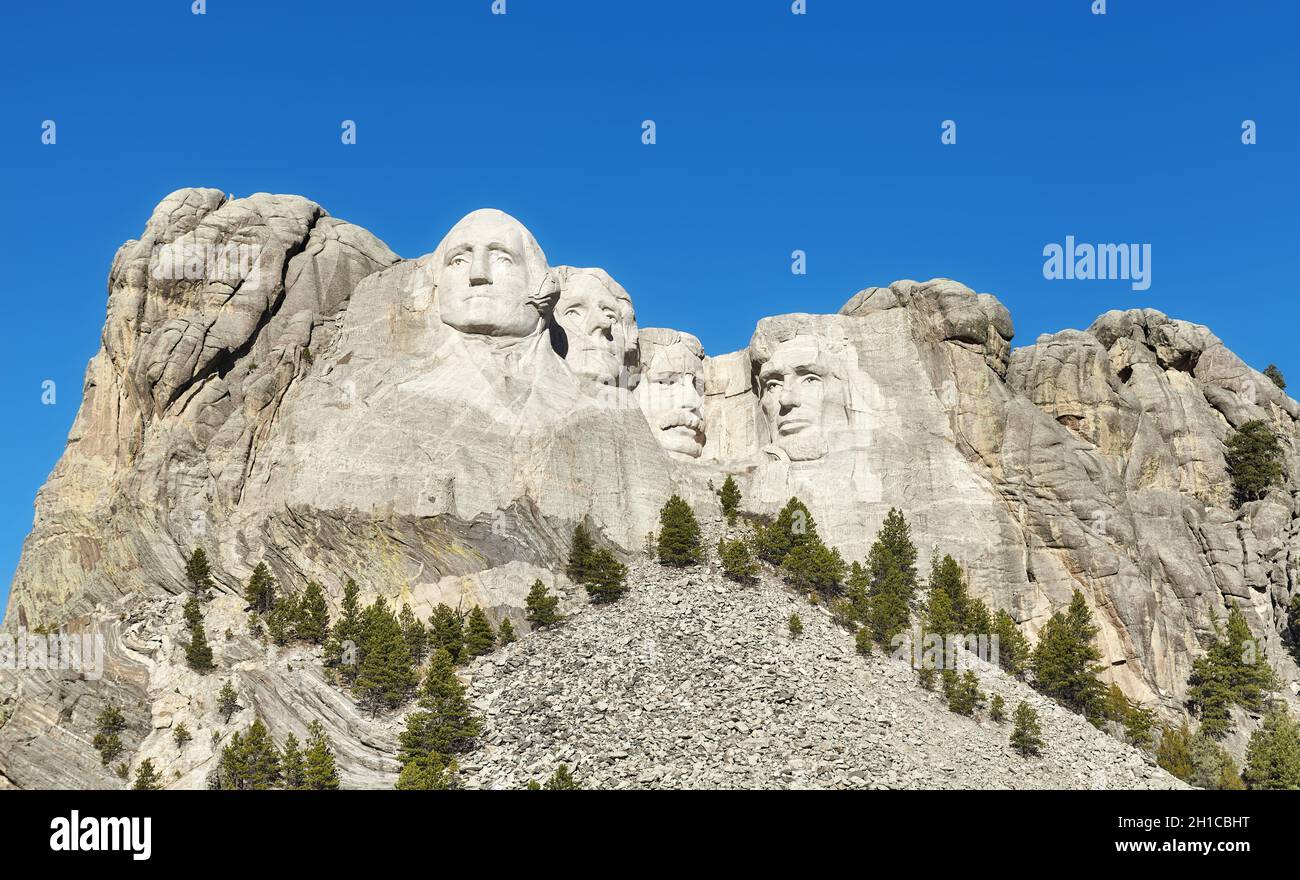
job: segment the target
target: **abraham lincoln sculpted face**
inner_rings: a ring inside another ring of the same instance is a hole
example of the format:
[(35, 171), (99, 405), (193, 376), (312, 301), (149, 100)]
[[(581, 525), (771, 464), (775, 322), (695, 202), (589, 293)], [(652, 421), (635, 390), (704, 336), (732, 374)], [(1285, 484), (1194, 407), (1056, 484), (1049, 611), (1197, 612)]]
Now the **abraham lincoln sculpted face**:
[(456, 224), (435, 251), (433, 266), (436, 275), (436, 293), (442, 322), (463, 333), (510, 339), (524, 339), (540, 332), (558, 294), (558, 286), (535, 239), (518, 221), (501, 211), (484, 209), (472, 212)]
[(827, 453), (827, 441), (824, 429), (825, 402), (830, 371), (816, 338), (809, 336), (797, 336), (777, 345), (768, 360), (761, 365), (758, 376), (761, 406), (770, 430), (771, 446), (793, 462), (819, 459)]

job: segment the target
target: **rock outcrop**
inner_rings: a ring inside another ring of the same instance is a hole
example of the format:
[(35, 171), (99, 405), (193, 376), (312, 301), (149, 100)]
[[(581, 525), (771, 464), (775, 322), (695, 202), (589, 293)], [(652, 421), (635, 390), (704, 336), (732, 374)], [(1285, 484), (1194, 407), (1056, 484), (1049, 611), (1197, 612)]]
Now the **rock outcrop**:
[[(1298, 677), (1284, 644), (1285, 610), (1296, 590), (1297, 404), (1230, 352), (1208, 329), (1147, 310), (1106, 313), (1085, 331), (1061, 331), (1014, 351), (1012, 318), (996, 299), (945, 279), (862, 290), (835, 315), (786, 314), (761, 320), (747, 349), (712, 357), (684, 330), (637, 327), (632, 296), (600, 269), (551, 268), (540, 245), (518, 221), (494, 210), (468, 214), (430, 255), (403, 261), (373, 236), (297, 196), (230, 197), (197, 188), (171, 194), (114, 260), (102, 347), (87, 369), (85, 395), (65, 452), (40, 494), (4, 622), (5, 632), (54, 628), (105, 635), (109, 675), (97, 683), (65, 672), (0, 673), (0, 782), (47, 786), (103, 777), (93, 752), (73, 759), (102, 701), (138, 706), (127, 720), (145, 744), (177, 698), (205, 703), (211, 682), (189, 680), (150, 622), (173, 621), (187, 552), (201, 545), (212, 559), (231, 633), (227, 662), (238, 663), (249, 700), (284, 731), (329, 714), (334, 735), (368, 745), (342, 762), (353, 784), (378, 782), (392, 736), (348, 710), (302, 662), (268, 661), (240, 623), (239, 587), (262, 560), (289, 591), (319, 581), (336, 609), (346, 578), (426, 616), (437, 602), (481, 604), (495, 618), (517, 616), (534, 578), (561, 588), (569, 533), (581, 521), (625, 559), (638, 552), (669, 495), (682, 495), (707, 519), (719, 510), (713, 487), (732, 474), (751, 512), (772, 513), (794, 494), (810, 506), (824, 538), (850, 559), (861, 558), (891, 506), (907, 514), (925, 570), (932, 547), (960, 560), (977, 595), (1012, 614), (1030, 636), (1079, 588), (1097, 616), (1109, 675), (1132, 697), (1172, 718), (1180, 710), (1188, 673), (1216, 619), (1239, 604), (1287, 684)], [(1288, 481), (1262, 500), (1232, 508), (1222, 442), (1236, 425), (1263, 418), (1284, 442)], [(63, 752), (42, 759), (37, 736)]]

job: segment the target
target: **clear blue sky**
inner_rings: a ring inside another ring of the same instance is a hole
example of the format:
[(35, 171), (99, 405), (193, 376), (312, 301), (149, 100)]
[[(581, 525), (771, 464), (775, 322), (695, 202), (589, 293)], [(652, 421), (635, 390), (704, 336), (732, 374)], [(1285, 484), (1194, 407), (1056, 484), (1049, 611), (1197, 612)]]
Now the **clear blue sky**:
[[(552, 262), (603, 266), (632, 292), (642, 325), (690, 329), (713, 354), (743, 347), (760, 316), (791, 311), (831, 312), (859, 288), (903, 278), (951, 277), (998, 296), (1012, 310), (1021, 346), (1054, 329), (1086, 326), (1105, 309), (1149, 306), (1208, 325), (1253, 366), (1275, 362), (1300, 383), (1300, 356), (1295, 355), (1300, 122), (1296, 3), (1284, 2), (1198, 3), (1110, 0), (1105, 17), (1090, 14), (1091, 0), (908, 1), (808, 0), (808, 15), (793, 16), (788, 0), (507, 0), (507, 15), (492, 16), (489, 0), (326, 2), (208, 0), (206, 16), (191, 15), (190, 0), (114, 3), (44, 1), (5, 6), (0, 60), (0, 223), (5, 256), (5, 319), (0, 325), (0, 390), (9, 421), (0, 438), (6, 484), (0, 500), (0, 607), (31, 520), (33, 496), (58, 458), (78, 406), (85, 364), (98, 348), (110, 262), (121, 241), (138, 236), (154, 204), (183, 185), (302, 194), (378, 235), (403, 257), (426, 254), (459, 216), (480, 205), (503, 208), (533, 228)], [(1124, 281), (1046, 281), (1042, 247), (1072, 234), (1082, 241), (1151, 243), (1152, 287), (1137, 293)], [(1257, 120), (1259, 144), (1241, 145), (1241, 120)], [(794, 248), (809, 255), (806, 277), (788, 271)], [(344, 118), (358, 123), (358, 144), (339, 143)], [(944, 119), (957, 122), (957, 145), (939, 144)], [(57, 122), (57, 145), (39, 143), (46, 118)], [(657, 145), (640, 143), (644, 119), (657, 122)], [(57, 405), (40, 403), (44, 379), (57, 382)]]

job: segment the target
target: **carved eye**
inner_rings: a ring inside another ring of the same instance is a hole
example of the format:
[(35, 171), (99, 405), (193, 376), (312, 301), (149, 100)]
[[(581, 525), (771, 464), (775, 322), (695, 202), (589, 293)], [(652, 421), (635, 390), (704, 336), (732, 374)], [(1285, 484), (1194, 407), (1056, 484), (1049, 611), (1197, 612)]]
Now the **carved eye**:
[(813, 384), (821, 382), (821, 377), (814, 374), (809, 374), (804, 376), (802, 381), (806, 384)]
[(769, 392), (777, 388), (781, 385), (781, 380), (778, 378), (774, 378), (766, 381), (763, 387), (765, 391)]
[(469, 255), (465, 253), (459, 253), (452, 256), (448, 261), (447, 266), (461, 266), (468, 265), (470, 261)]
[(514, 262), (513, 258), (507, 253), (500, 251), (493, 251), (493, 257), (494, 261), (506, 264), (513, 264)]

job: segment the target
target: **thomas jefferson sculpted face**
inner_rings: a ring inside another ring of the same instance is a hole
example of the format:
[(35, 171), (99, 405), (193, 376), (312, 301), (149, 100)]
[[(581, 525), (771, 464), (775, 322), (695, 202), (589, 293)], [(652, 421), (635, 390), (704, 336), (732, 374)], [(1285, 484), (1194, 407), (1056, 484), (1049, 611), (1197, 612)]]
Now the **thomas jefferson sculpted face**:
[(826, 381), (830, 374), (817, 340), (809, 336), (798, 336), (776, 345), (769, 360), (761, 366), (759, 374), (761, 405), (771, 431), (771, 444), (783, 451), (793, 462), (821, 458), (827, 452), (827, 442), (823, 428)]
[(566, 362), (575, 373), (598, 383), (609, 385), (619, 384), (624, 369), (634, 357), (637, 343), (637, 331), (630, 298), (620, 286), (600, 270), (562, 268), (560, 296), (555, 311), (555, 321), (562, 329), (566, 347), (564, 355)]
[(540, 331), (558, 293), (558, 284), (546, 265), (545, 258), (532, 235), (514, 218), (497, 210), (483, 209), (471, 213), (456, 224), (435, 251), (436, 292), (442, 322), (464, 333), (520, 339), (532, 336)]

